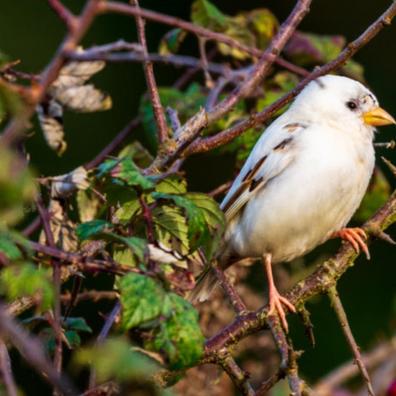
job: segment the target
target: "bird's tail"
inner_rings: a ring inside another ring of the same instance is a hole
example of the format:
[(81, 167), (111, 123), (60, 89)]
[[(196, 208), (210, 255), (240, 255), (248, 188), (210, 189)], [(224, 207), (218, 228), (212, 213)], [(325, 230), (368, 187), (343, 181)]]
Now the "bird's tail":
[(187, 297), (191, 303), (202, 302), (206, 301), (218, 283), (216, 275), (212, 267), (209, 266), (198, 276), (195, 287)]

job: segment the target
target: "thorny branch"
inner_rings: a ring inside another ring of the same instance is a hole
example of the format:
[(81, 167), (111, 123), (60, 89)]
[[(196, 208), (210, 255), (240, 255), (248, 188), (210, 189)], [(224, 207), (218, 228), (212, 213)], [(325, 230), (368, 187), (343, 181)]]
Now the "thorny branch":
[[(299, 0), (289, 17), (283, 24), (265, 52), (255, 48), (251, 48), (224, 34), (213, 32), (180, 19), (116, 2), (97, 0), (89, 0), (80, 16), (75, 16), (58, 0), (49, 0), (50, 5), (67, 26), (69, 32), (52, 60), (28, 92), (29, 101), (23, 113), (11, 121), (1, 136), (1, 143), (11, 144), (19, 140), (38, 104), (44, 97), (49, 86), (57, 77), (67, 59), (84, 60), (97, 58), (112, 61), (138, 60), (144, 63), (148, 86), (162, 143), (167, 135), (167, 126), (152, 71), (152, 61), (168, 62), (216, 73), (228, 78), (233, 77), (232, 84), (239, 83), (232, 93), (218, 103), (213, 99), (207, 110), (202, 110), (175, 131), (172, 144), (164, 145), (148, 172), (164, 171), (182, 156), (210, 150), (227, 143), (251, 127), (261, 125), (295, 97), (311, 80), (338, 69), (360, 49), (376, 36), (385, 26), (390, 24), (396, 13), (396, 2), (392, 3), (386, 11), (355, 40), (348, 45), (337, 58), (310, 73), (282, 59), (280, 53), (302, 19), (309, 10), (311, 0)], [(267, 305), (255, 312), (249, 312), (233, 287), (221, 271), (219, 275), (237, 313), (235, 320), (206, 343), (206, 354), (202, 362), (210, 362), (218, 364), (226, 371), (243, 394), (250, 396), (261, 395), (285, 375), (288, 375), (291, 388), (297, 395), (303, 385), (297, 374), (296, 355), (288, 343), (284, 334), (273, 332), (284, 363), (279, 370), (255, 392), (247, 379), (248, 375), (239, 368), (227, 349), (247, 336), (265, 328), (270, 324)], [(205, 53), (203, 60), (175, 55), (166, 59), (156, 54), (148, 54), (144, 33), (143, 19), (155, 21), (183, 29), (194, 34), (201, 40), (217, 41), (246, 52), (259, 60), (253, 67), (234, 71), (207, 60)], [(296, 88), (264, 110), (212, 137), (198, 138), (203, 129), (229, 112), (239, 101), (248, 96), (265, 77), (273, 63), (305, 77)], [(76, 51), (78, 44), (98, 14), (111, 12), (130, 15), (136, 17), (142, 53), (138, 51), (116, 54), (88, 51), (79, 55)], [(32, 301), (19, 301), (19, 304), (6, 308), (0, 307), (0, 331), (53, 386), (65, 394), (75, 394), (68, 383), (61, 377), (47, 360), (39, 344), (16, 325), (9, 315), (18, 314), (31, 305)], [(357, 255), (349, 245), (344, 244), (337, 254), (317, 268), (314, 273), (298, 283), (286, 296), (298, 309), (303, 310), (304, 303), (317, 294), (327, 292), (334, 288), (339, 278), (353, 263)], [(64, 252), (51, 243), (47, 216), (42, 210), (41, 219), (50, 247), (31, 241), (32, 249), (50, 258), (50, 265), (54, 265), (54, 260), (62, 265), (75, 264), (83, 271), (101, 271), (120, 274), (136, 270), (110, 261), (92, 259), (81, 254)], [(385, 205), (364, 227), (369, 236), (388, 239), (383, 230), (396, 221), (396, 192)], [(127, 135), (139, 124), (140, 120), (136, 118), (126, 126), (98, 156), (86, 165), (87, 170), (95, 167), (124, 140)], [(106, 335), (118, 311), (110, 316), (104, 328)], [(30, 232), (41, 225), (36, 223), (26, 232)]]
[(328, 293), (332, 306), (335, 311), (341, 326), (343, 332), (350, 346), (355, 359), (355, 362), (357, 365), (366, 384), (368, 392), (370, 396), (375, 396), (371, 381), (367, 370), (362, 359), (359, 347), (356, 342), (353, 335), (348, 321), (347, 316), (335, 286), (334, 286), (329, 289)]
[[(163, 108), (161, 104), (160, 98), (155, 78), (153, 66), (152, 62), (146, 58), (148, 54), (145, 31), (145, 20), (140, 16), (136, 16), (137, 33), (141, 47), (142, 53), (145, 58), (143, 62), (148, 91), (153, 109), (154, 116), (157, 125), (159, 142), (161, 143), (165, 141), (168, 135), (168, 129)], [(140, 9), (138, 0), (131, 0), (131, 2), (138, 11)]]

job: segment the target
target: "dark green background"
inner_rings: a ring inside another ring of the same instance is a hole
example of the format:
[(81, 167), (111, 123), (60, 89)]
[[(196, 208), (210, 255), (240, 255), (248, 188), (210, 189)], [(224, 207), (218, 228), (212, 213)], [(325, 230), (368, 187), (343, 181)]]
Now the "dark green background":
[[(97, 85), (112, 94), (114, 105), (111, 111), (90, 115), (66, 114), (65, 122), (69, 148), (62, 158), (57, 157), (46, 145), (39, 130), (29, 143), (33, 163), (42, 175), (55, 175), (68, 171), (94, 157), (130, 119), (136, 115), (139, 101), (145, 87), (141, 66), (136, 64), (110, 65), (95, 78)], [(341, 280), (339, 289), (356, 336), (363, 348), (367, 348), (376, 341), (391, 334), (395, 329), (396, 248), (390, 247), (381, 242), (375, 242), (371, 249), (373, 258), (370, 263), (361, 258), (356, 264)], [(38, 72), (46, 65), (63, 37), (65, 30), (62, 24), (50, 10), (45, 0), (2, 1), (0, 9), (0, 49), (12, 56), (22, 60), (21, 68), (25, 71)], [(293, 321), (293, 334), (297, 347), (308, 348), (301, 360), (305, 375), (311, 379), (321, 376), (331, 368), (350, 357), (339, 327), (326, 299), (315, 300), (311, 305), (317, 340), (316, 350), (310, 350), (299, 322)], [(389, 5), (390, 1), (380, 0), (372, 1), (346, 0), (313, 1), (311, 12), (301, 25), (302, 30), (326, 34), (341, 34), (352, 40)], [(367, 82), (378, 97), (382, 106), (396, 115), (396, 47), (396, 24), (385, 30), (354, 58), (365, 66)], [(218, 164), (213, 157), (208, 156), (204, 162), (201, 157), (190, 160), (187, 166), (191, 189), (206, 191), (229, 178), (232, 173), (230, 158), (224, 158), (223, 164)], [(84, 41), (84, 45), (99, 44), (120, 39), (135, 40), (134, 19), (116, 15), (100, 16)], [(293, 6), (295, 2), (287, 0), (267, 1), (263, 0), (233, 1), (214, 1), (225, 12), (231, 14), (237, 11), (259, 7), (269, 7), (282, 20)], [(188, 19), (191, 1), (181, 0), (141, 0), (141, 6)], [(147, 35), (151, 50), (155, 51), (158, 40), (168, 27), (148, 22)], [(159, 84), (170, 85), (179, 73), (168, 67), (156, 67), (156, 73)], [(386, 141), (396, 134), (395, 126), (380, 131), (377, 140)], [(70, 0), (64, 2), (77, 12), (84, 1)], [(386, 152), (387, 157), (396, 159), (393, 153)]]

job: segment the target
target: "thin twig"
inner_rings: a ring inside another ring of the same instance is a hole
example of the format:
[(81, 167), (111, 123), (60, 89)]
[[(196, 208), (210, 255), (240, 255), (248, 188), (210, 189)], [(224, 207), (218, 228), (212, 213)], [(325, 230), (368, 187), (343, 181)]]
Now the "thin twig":
[[(144, 70), (149, 94), (158, 131), (158, 139), (160, 143), (164, 142), (168, 136), (168, 127), (167, 125), (163, 107), (162, 107), (160, 98), (154, 74), (153, 64), (148, 60), (144, 60)], [(135, 16), (136, 22), (138, 38), (142, 48), (142, 53), (146, 58), (148, 53), (145, 32), (145, 24), (144, 19), (140, 16)], [(131, 0), (132, 3), (137, 10), (140, 9), (138, 0)]]
[(250, 375), (239, 367), (231, 355), (228, 351), (219, 351), (218, 363), (228, 375), (233, 382), (236, 388), (240, 391), (243, 396), (256, 396), (253, 388), (249, 381)]
[(388, 142), (382, 142), (374, 143), (374, 146), (377, 148), (394, 149), (396, 148), (396, 142), (395, 140), (391, 140)]
[[(121, 305), (120, 301), (117, 301), (112, 310), (105, 321), (104, 325), (100, 332), (96, 341), (96, 345), (99, 345), (103, 343), (107, 337), (121, 309)], [(92, 390), (96, 385), (96, 373), (94, 369), (92, 369), (90, 374), (89, 383), (89, 388), (87, 389)]]
[[(319, 381), (313, 389), (314, 393), (321, 396), (330, 396), (334, 394), (335, 389), (339, 387), (346, 382), (360, 373), (359, 368), (354, 363), (354, 361), (348, 361), (335, 369)], [(372, 369), (396, 355), (396, 337), (393, 338), (376, 346), (374, 349), (367, 353), (362, 355), (362, 360), (368, 369)]]
[[(53, 324), (55, 335), (55, 340), (54, 363), (56, 370), (60, 373), (62, 369), (63, 333), (61, 321), (62, 321), (61, 314), (61, 303), (60, 298), (61, 290), (61, 268), (59, 262), (56, 260), (52, 260), (53, 274), (52, 278), (54, 289), (54, 317)], [(36, 204), (43, 226), (47, 244), (52, 248), (56, 248), (56, 245), (51, 227), (51, 215), (44, 206), (40, 198), (37, 198)]]
[(77, 20), (76, 26), (71, 30), (69, 30), (64, 40), (58, 49), (55, 55), (47, 67), (41, 74), (38, 83), (34, 85), (31, 89), (32, 96), (29, 105), (25, 106), (24, 111), (12, 119), (6, 127), (1, 136), (0, 141), (4, 144), (9, 145), (18, 140), (21, 134), (28, 126), (28, 121), (35, 111), (37, 104), (41, 102), (45, 95), (47, 90), (51, 84), (57, 77), (66, 60), (65, 54), (76, 49), (80, 41), (85, 34), (97, 14), (98, 9), (101, 2), (100, 0), (89, 0)]
[(206, 39), (199, 37), (198, 38), (199, 50), (202, 63), (203, 70), (204, 72), (205, 84), (208, 89), (213, 88), (214, 83), (208, 69), (208, 61), (206, 53)]
[(288, 341), (285, 333), (277, 315), (267, 317), (267, 321), (274, 340), (281, 357), (280, 370), (283, 370), (288, 380), (292, 396), (301, 396), (304, 385), (303, 381), (298, 377), (297, 354), (293, 349), (291, 342)]
[(218, 280), (229, 300), (237, 315), (245, 314), (248, 310), (245, 304), (229, 280), (224, 272), (218, 267), (214, 267), (215, 272)]
[[(202, 111), (191, 118), (186, 123), (183, 127), (183, 136), (184, 138), (169, 145), (168, 150), (164, 150), (164, 152), (157, 156), (150, 168), (154, 173), (165, 168), (182, 155), (184, 155), (184, 152), (197, 137), (200, 133), (202, 129), (221, 118), (226, 114), (242, 99), (249, 96), (256, 88), (266, 76), (275, 60), (305, 15), (308, 13), (311, 0), (299, 0), (291, 13), (272, 40), (270, 44), (257, 63), (248, 74), (245, 81), (237, 86), (232, 92), (217, 104), (214, 108), (209, 111)], [(105, 7), (110, 4), (112, 2), (106, 2)]]
[[(183, 67), (203, 69), (203, 65), (202, 60), (191, 56), (174, 54), (170, 55), (162, 55), (155, 53), (150, 53), (144, 54), (140, 52), (123, 52), (119, 53), (107, 52), (103, 52), (102, 47), (93, 47), (80, 52), (72, 51), (67, 53), (68, 59), (81, 62), (88, 61), (101, 60), (112, 63), (129, 62), (150, 62), (161, 63), (167, 65), (172, 65), (178, 67)], [(246, 71), (244, 69), (240, 70), (233, 70), (230, 66), (219, 63), (208, 62), (206, 66), (209, 72), (229, 77), (241, 78), (246, 75)], [(108, 47), (109, 43), (105, 46)]]
[(332, 61), (316, 69), (299, 83), (293, 90), (289, 92), (259, 113), (253, 114), (248, 118), (239, 122), (235, 125), (213, 136), (202, 139), (197, 141), (187, 149), (186, 155), (191, 155), (192, 153), (205, 152), (226, 144), (240, 135), (249, 128), (263, 124), (276, 114), (276, 112), (287, 104), (297, 96), (309, 82), (323, 75), (327, 74), (340, 68), (357, 52), (375, 37), (384, 27), (389, 25), (396, 14), (396, 2), (393, 2), (385, 12), (374, 22), (355, 40), (348, 44), (342, 52)]
[[(327, 291), (331, 287), (335, 285), (338, 280), (353, 264), (358, 255), (351, 246), (347, 244), (343, 244), (337, 253), (322, 264), (310, 275), (295, 285), (285, 296), (298, 310), (300, 306), (314, 296)], [(249, 335), (265, 327), (269, 307), (268, 305), (255, 312), (248, 313), (242, 317), (236, 319), (225, 328), (206, 342), (206, 354), (205, 359), (210, 359), (218, 350), (235, 344)], [(381, 231), (388, 227), (396, 221), (396, 192), (394, 192), (384, 206), (368, 221), (364, 224), (363, 228), (369, 236), (374, 237)]]
[(58, 16), (66, 25), (69, 30), (73, 30), (76, 28), (77, 20), (75, 16), (62, 4), (60, 0), (48, 0), (48, 2), (51, 7)]
[(362, 359), (359, 347), (356, 342), (353, 335), (348, 321), (347, 316), (335, 286), (328, 289), (328, 294), (332, 306), (336, 314), (341, 326), (342, 330), (354, 356), (355, 362), (359, 368), (361, 374), (366, 384), (368, 392), (370, 396), (375, 396), (375, 395), (368, 372)]
[(0, 370), (5, 388), (8, 396), (17, 396), (18, 394), (17, 387), (15, 383), (12, 371), (11, 363), (7, 348), (3, 340), (0, 339)]
[[(112, 1), (102, 2), (100, 12), (105, 13), (109, 12), (142, 17), (142, 18), (182, 29), (189, 32), (212, 41), (226, 44), (232, 48), (235, 48), (253, 56), (254, 57), (259, 58), (263, 55), (263, 51), (257, 48), (248, 47), (231, 37), (221, 33), (216, 32), (172, 16), (167, 15), (141, 8), (137, 9), (126, 4)], [(304, 76), (309, 74), (306, 70), (287, 61), (278, 56), (275, 61), (278, 65), (287, 69), (299, 75)], [(268, 59), (272, 59), (271, 55), (264, 54)]]
[(60, 375), (47, 358), (38, 339), (32, 336), (12, 319), (6, 312), (5, 306), (0, 305), (0, 334), (7, 339), (10, 344), (17, 348), (29, 365), (51, 385), (59, 392), (64, 395), (71, 396), (75, 396), (78, 394), (73, 385), (65, 377)]

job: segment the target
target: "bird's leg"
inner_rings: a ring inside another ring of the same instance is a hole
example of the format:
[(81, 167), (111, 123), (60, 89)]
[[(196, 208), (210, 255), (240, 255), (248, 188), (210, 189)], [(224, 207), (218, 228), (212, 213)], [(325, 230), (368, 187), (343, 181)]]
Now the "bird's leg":
[(266, 253), (263, 257), (264, 263), (268, 281), (269, 291), (269, 304), (270, 308), (268, 314), (271, 315), (277, 313), (283, 326), (287, 333), (288, 331), (288, 325), (284, 308), (283, 308), (282, 304), (286, 306), (291, 312), (296, 312), (294, 305), (287, 299), (285, 297), (281, 296), (276, 287), (274, 282), (272, 270), (271, 255)]
[(335, 233), (331, 236), (334, 238), (340, 237), (340, 238), (349, 242), (357, 253), (359, 253), (361, 249), (365, 254), (368, 260), (370, 259), (370, 255), (369, 250), (365, 241), (367, 240), (367, 236), (365, 232), (362, 228), (344, 228)]

